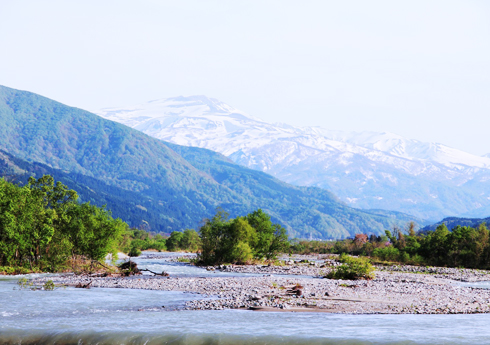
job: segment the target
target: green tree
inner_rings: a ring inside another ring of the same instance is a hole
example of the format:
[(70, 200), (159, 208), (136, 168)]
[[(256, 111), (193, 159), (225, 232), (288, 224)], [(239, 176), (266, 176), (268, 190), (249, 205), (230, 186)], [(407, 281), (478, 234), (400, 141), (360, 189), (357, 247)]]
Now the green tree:
[(181, 240), (181, 245), (182, 249), (193, 252), (197, 252), (201, 244), (200, 238), (198, 233), (195, 230), (191, 229), (185, 229), (183, 233), (183, 236)]
[(261, 259), (259, 258), (273, 259), (280, 252), (284, 252), (288, 250), (289, 246), (288, 238), (286, 230), (280, 224), (273, 224), (269, 215), (260, 209), (259, 209), (245, 216), (248, 222), (256, 231), (255, 257)]
[(46, 208), (45, 194), (42, 191), (30, 189), (29, 186), (19, 187), (0, 179), (0, 259), (4, 265), (21, 265), (25, 261), (32, 267), (33, 264), (38, 264), (42, 254), (53, 238), (54, 232), (53, 222), (56, 218), (56, 212)]
[(447, 260), (447, 255), (446, 240), (450, 233), (445, 224), (442, 224), (437, 227), (435, 231), (429, 233), (421, 242), (420, 252), (431, 264), (438, 265), (443, 265)]
[(200, 233), (202, 245), (202, 250), (200, 256), (201, 261), (206, 264), (222, 263), (223, 262), (242, 263), (250, 261), (252, 259), (273, 258), (281, 250), (287, 250), (289, 245), (285, 229), (277, 224), (272, 224), (269, 216), (260, 209), (244, 217), (238, 217), (234, 219), (228, 219), (228, 215), (220, 209), (213, 218), (204, 221), (204, 225), (200, 229)]
[(22, 266), (29, 265), (31, 269), (35, 266), (44, 270), (54, 271), (65, 265), (71, 256), (80, 255), (95, 260), (102, 260), (107, 253), (115, 252), (120, 236), (126, 230), (126, 224), (119, 220), (112, 219), (109, 212), (104, 209), (93, 206), (88, 203), (82, 204), (77, 202), (77, 193), (60, 183), (55, 183), (51, 176), (44, 176), (39, 179), (30, 178), (28, 184), (22, 187), (17, 186), (0, 179), (0, 264), (5, 265)]
[(71, 208), (68, 213), (70, 220), (67, 226), (67, 230), (71, 243), (73, 243), (73, 254), (78, 255), (83, 255), (93, 260), (102, 260), (108, 253), (112, 253), (114, 257), (117, 255), (117, 249), (123, 235), (127, 228), (127, 224), (119, 219), (113, 219), (108, 211), (103, 208), (97, 207), (88, 203), (84, 203)]
[(178, 231), (174, 231), (166, 241), (166, 245), (168, 250), (171, 251), (177, 251), (181, 249), (182, 244), (182, 240), (184, 236), (184, 234), (183, 233)]

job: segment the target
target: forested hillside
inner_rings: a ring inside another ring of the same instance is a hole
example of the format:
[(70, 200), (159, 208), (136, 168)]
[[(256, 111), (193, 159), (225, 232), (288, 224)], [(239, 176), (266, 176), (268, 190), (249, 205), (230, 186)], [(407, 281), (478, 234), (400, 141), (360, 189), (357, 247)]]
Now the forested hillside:
[[(183, 147), (168, 144), (125, 126), (106, 120), (84, 110), (73, 108), (32, 93), (0, 86), (0, 148), (14, 156), (30, 163), (35, 161), (60, 170), (77, 183), (93, 190), (96, 195), (105, 193), (104, 200), (125, 199), (149, 215), (141, 220), (151, 230), (163, 232), (197, 227), (203, 218), (211, 217), (219, 205), (233, 217), (249, 213), (259, 208), (271, 214), (273, 221), (282, 224), (292, 237), (341, 238), (362, 232), (379, 234), (396, 224), (412, 220), (408, 217), (377, 215), (350, 208), (341, 203), (330, 193), (320, 189), (293, 187), (266, 174), (238, 166), (223, 156), (207, 150)], [(123, 209), (114, 212), (124, 214)]]
[(441, 225), (445, 224), (448, 229), (452, 229), (458, 226), (467, 227), (478, 228), (479, 225), (483, 224), (490, 225), (490, 217), (484, 218), (468, 218), (452, 217), (448, 217), (434, 224), (426, 226), (421, 230), (424, 232), (430, 231), (434, 231)]
[[(123, 219), (132, 227), (139, 227), (149, 230), (149, 224), (161, 226), (161, 214), (178, 216), (163, 205), (154, 202), (143, 194), (106, 184), (104, 181), (78, 173), (64, 171), (52, 168), (45, 164), (25, 161), (0, 150), (0, 176), (13, 183), (23, 185), (27, 184), (30, 176), (39, 178), (45, 175), (53, 176), (55, 180), (61, 182), (69, 188), (76, 191), (79, 197), (79, 201), (86, 202), (99, 206), (106, 205), (114, 217)], [(158, 229), (154, 227), (153, 230)]]

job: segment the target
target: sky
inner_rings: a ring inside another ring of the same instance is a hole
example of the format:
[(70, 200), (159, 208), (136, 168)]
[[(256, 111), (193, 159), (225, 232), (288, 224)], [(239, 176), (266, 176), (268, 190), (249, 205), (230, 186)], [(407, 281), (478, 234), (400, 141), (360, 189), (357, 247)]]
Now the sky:
[(306, 0), (175, 0), (99, 0), (59, 1), (0, 0), (0, 85), (37, 93), (68, 105), (94, 111), (101, 108), (128, 106), (156, 99), (184, 95), (207, 95), (263, 120), (302, 126), (320, 126), (332, 130), (392, 132), (411, 139), (440, 143), (478, 155), (490, 153), (490, 2), (467, 0), (350, 1)]

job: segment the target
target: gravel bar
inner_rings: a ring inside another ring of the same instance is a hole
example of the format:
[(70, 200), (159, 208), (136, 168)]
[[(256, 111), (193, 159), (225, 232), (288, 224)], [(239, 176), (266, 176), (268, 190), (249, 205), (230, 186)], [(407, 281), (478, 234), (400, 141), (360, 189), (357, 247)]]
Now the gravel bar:
[[(73, 286), (89, 284), (93, 288), (122, 288), (152, 290), (179, 291), (198, 294), (195, 299), (186, 303), (184, 309), (195, 310), (247, 309), (267, 311), (302, 311), (359, 314), (453, 314), (490, 313), (490, 290), (463, 286), (458, 282), (467, 282), (490, 281), (489, 271), (450, 268), (403, 266), (385, 266), (377, 267), (375, 279), (369, 281), (363, 280), (350, 281), (320, 278), (330, 271), (335, 263), (326, 260), (322, 263), (314, 262), (297, 262), (291, 259), (283, 266), (272, 266), (256, 265), (236, 266), (232, 265), (208, 267), (209, 270), (243, 273), (263, 273), (258, 277), (151, 277), (145, 276), (123, 277), (95, 277), (68, 275), (34, 279), (34, 284), (42, 284), (47, 280), (52, 280), (56, 283)], [(313, 276), (308, 278), (303, 275)]]

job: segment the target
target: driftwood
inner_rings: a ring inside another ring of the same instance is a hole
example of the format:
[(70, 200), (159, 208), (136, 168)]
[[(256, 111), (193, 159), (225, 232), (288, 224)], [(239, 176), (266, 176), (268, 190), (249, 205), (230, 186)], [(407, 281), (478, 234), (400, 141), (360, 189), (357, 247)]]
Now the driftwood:
[(110, 270), (112, 269), (108, 267), (100, 262), (96, 260), (92, 260), (92, 263), (98, 264), (103, 267), (109, 270)]
[(89, 289), (91, 284), (92, 284), (92, 281), (88, 282), (90, 283), (84, 284), (83, 285), (80, 281), (75, 287), (76, 288), (84, 288)]
[(118, 266), (120, 270), (121, 270), (124, 275), (128, 276), (130, 275), (141, 274), (140, 270), (138, 268), (136, 263), (131, 261), (127, 261)]
[(121, 273), (127, 276), (141, 274), (141, 272), (149, 272), (155, 275), (165, 276), (169, 276), (169, 274), (165, 272), (160, 272), (162, 273), (155, 272), (148, 269), (140, 269), (138, 268), (136, 263), (132, 261), (128, 261), (119, 265), (119, 269), (123, 272)]
[(140, 269), (141, 272), (146, 271), (144, 272), (149, 272), (155, 275), (168, 276), (170, 275), (168, 273), (163, 271), (160, 273), (152, 271), (148, 269)]
[(295, 295), (299, 296), (303, 295), (303, 286), (302, 286), (298, 284), (293, 287), (287, 290), (286, 293), (290, 295)]

